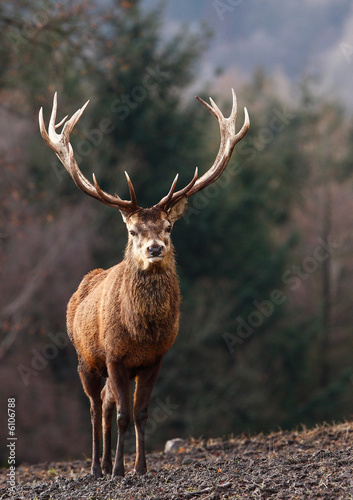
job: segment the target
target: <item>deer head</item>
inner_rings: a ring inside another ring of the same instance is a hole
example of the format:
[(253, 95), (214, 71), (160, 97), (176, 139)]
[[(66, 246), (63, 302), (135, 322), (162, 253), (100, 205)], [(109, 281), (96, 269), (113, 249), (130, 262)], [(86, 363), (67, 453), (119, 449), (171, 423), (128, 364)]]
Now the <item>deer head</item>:
[[(128, 248), (132, 253), (136, 261), (142, 269), (147, 269), (153, 266), (165, 266), (172, 254), (172, 248), (170, 234), (173, 224), (186, 213), (187, 209), (188, 198), (216, 181), (224, 171), (229, 161), (235, 145), (241, 140), (248, 131), (250, 123), (247, 109), (244, 108), (245, 118), (244, 123), (240, 131), (236, 134), (235, 127), (237, 112), (237, 102), (235, 93), (232, 88), (233, 103), (230, 116), (225, 118), (215, 102), (210, 98), (211, 106), (200, 98), (196, 97), (211, 113), (219, 122), (221, 139), (218, 154), (212, 166), (199, 179), (197, 167), (191, 181), (183, 188), (176, 191), (178, 175), (176, 175), (169, 192), (154, 207), (145, 209), (138, 206), (135, 192), (129, 176), (125, 173), (130, 195), (130, 200), (122, 200), (117, 194), (113, 195), (107, 193), (100, 188), (93, 173), (93, 184), (83, 175), (76, 162), (70, 140), (70, 134), (82, 115), (89, 102), (88, 100), (67, 122), (67, 116), (56, 125), (57, 103), (57, 92), (54, 96), (52, 111), (47, 132), (44, 122), (42, 107), (39, 113), (39, 123), (41, 135), (46, 143), (55, 153), (76, 184), (83, 192), (109, 206), (119, 209), (129, 232), (129, 239)], [(63, 125), (61, 133), (55, 131)]]
[(133, 261), (138, 269), (145, 270), (155, 269), (156, 271), (168, 268), (173, 257), (173, 247), (171, 241), (171, 232), (174, 222), (183, 216), (187, 209), (187, 200), (184, 196), (172, 206), (167, 212), (156, 207), (145, 209), (141, 208), (127, 217), (123, 215), (129, 235), (129, 239), (126, 251), (127, 256), (132, 257)]

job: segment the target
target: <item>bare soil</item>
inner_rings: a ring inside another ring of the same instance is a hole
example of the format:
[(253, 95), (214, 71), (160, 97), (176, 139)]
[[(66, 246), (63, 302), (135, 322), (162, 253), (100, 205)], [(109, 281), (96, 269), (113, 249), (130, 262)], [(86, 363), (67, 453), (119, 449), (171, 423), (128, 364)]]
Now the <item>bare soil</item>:
[(16, 470), (17, 484), (15, 496), (9, 493), (7, 481), (7, 469), (0, 470), (0, 499), (90, 499), (126, 499), (133, 500), (146, 499), (173, 500), (196, 499), (311, 499), (344, 500), (353, 499), (353, 423), (346, 422), (336, 425), (322, 425), (310, 430), (280, 431), (265, 435), (241, 436), (228, 440), (193, 440), (185, 441), (178, 451), (167, 453), (161, 452), (149, 454), (147, 458), (149, 470), (145, 476), (137, 476), (133, 470), (134, 455), (126, 455), (126, 473), (124, 478), (111, 479), (108, 475), (95, 481), (89, 473), (90, 461), (60, 462), (18, 466)]

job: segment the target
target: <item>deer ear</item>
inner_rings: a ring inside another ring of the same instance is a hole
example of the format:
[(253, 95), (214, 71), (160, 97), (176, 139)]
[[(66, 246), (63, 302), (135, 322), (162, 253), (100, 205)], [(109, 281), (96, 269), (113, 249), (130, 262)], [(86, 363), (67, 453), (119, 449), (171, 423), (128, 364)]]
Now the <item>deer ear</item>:
[(174, 204), (168, 211), (168, 217), (171, 223), (173, 223), (177, 220), (181, 218), (186, 214), (188, 207), (188, 200), (186, 196), (184, 196)]
[(124, 222), (126, 223), (128, 215), (129, 215), (129, 213), (122, 210), (119, 210), (122, 216)]

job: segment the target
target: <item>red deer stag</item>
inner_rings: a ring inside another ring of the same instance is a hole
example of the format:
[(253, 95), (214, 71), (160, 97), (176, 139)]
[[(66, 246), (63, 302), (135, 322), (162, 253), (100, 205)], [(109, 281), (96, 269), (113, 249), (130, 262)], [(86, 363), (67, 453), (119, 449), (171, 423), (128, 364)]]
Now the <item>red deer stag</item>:
[[(134, 378), (136, 385), (134, 394), (133, 413), (136, 436), (136, 456), (135, 469), (138, 474), (146, 473), (145, 442), (144, 434), (150, 397), (160, 369), (162, 358), (172, 345), (178, 332), (180, 294), (171, 237), (172, 225), (187, 212), (188, 198), (217, 180), (226, 168), (235, 145), (244, 137), (249, 127), (249, 117), (245, 107), (245, 120), (240, 132), (235, 132), (237, 109), (236, 95), (232, 89), (233, 102), (231, 114), (226, 119), (211, 98), (211, 106), (201, 99), (197, 98), (219, 122), (221, 139), (220, 146), (215, 162), (208, 171), (199, 178), (197, 168), (191, 183), (176, 192), (177, 174), (167, 195), (151, 208), (142, 208), (138, 206), (134, 189), (129, 177), (125, 171), (131, 200), (123, 200), (117, 195), (111, 195), (100, 188), (93, 174), (93, 184), (82, 174), (76, 162), (70, 141), (70, 134), (86, 108), (88, 102), (67, 121), (67, 116), (56, 125), (57, 97), (55, 93), (48, 133), (45, 127), (42, 108), (39, 114), (40, 131), (45, 142), (55, 153), (76, 184), (83, 192), (109, 206), (120, 210), (128, 231), (128, 241), (123, 262), (107, 270), (97, 269), (87, 274), (70, 300), (67, 309), (67, 331), (78, 355), (78, 371), (85, 392), (90, 400), (92, 428), (92, 475), (100, 477), (103, 471), (114, 476), (124, 476), (124, 442), (130, 419), (130, 380)], [(111, 447), (111, 430), (113, 411), (117, 408), (118, 436), (114, 467), (112, 470)], [(103, 424), (103, 446), (102, 469), (100, 463), (100, 447), (102, 420)], [(107, 378), (104, 388), (100, 390), (103, 376)], [(61, 134), (55, 131), (64, 124)]]

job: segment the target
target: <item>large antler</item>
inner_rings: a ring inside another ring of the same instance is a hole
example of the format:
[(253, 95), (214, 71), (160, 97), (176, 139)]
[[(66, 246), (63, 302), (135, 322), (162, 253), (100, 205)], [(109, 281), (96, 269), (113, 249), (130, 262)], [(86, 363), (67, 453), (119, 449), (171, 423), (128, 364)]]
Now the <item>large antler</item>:
[[(109, 206), (120, 209), (126, 212), (132, 212), (138, 209), (137, 201), (133, 186), (127, 173), (125, 172), (130, 194), (130, 200), (123, 200), (116, 194), (113, 196), (107, 193), (100, 188), (93, 173), (93, 184), (84, 176), (80, 170), (74, 157), (73, 149), (69, 141), (71, 132), (81, 117), (89, 102), (88, 101), (65, 123), (67, 116), (59, 123), (55, 125), (57, 110), (57, 93), (55, 93), (53, 101), (53, 106), (48, 129), (48, 133), (45, 127), (43, 116), (43, 108), (40, 109), (39, 116), (39, 124), (41, 135), (46, 143), (55, 153), (78, 187), (85, 193)], [(60, 134), (56, 133), (56, 129), (64, 124), (63, 128)]]
[(250, 123), (249, 116), (246, 108), (244, 108), (245, 118), (244, 123), (241, 129), (237, 134), (235, 131), (235, 125), (237, 114), (237, 101), (234, 89), (232, 89), (233, 104), (230, 116), (226, 119), (214, 101), (210, 97), (211, 106), (199, 97), (195, 96), (211, 113), (219, 121), (221, 140), (219, 150), (215, 161), (209, 170), (199, 178), (197, 168), (191, 182), (186, 187), (179, 191), (175, 192), (178, 175), (174, 180), (168, 195), (163, 198), (156, 206), (166, 210), (179, 200), (183, 196), (189, 197), (208, 186), (218, 179), (225, 169), (229, 161), (235, 146), (245, 135), (249, 129)]

